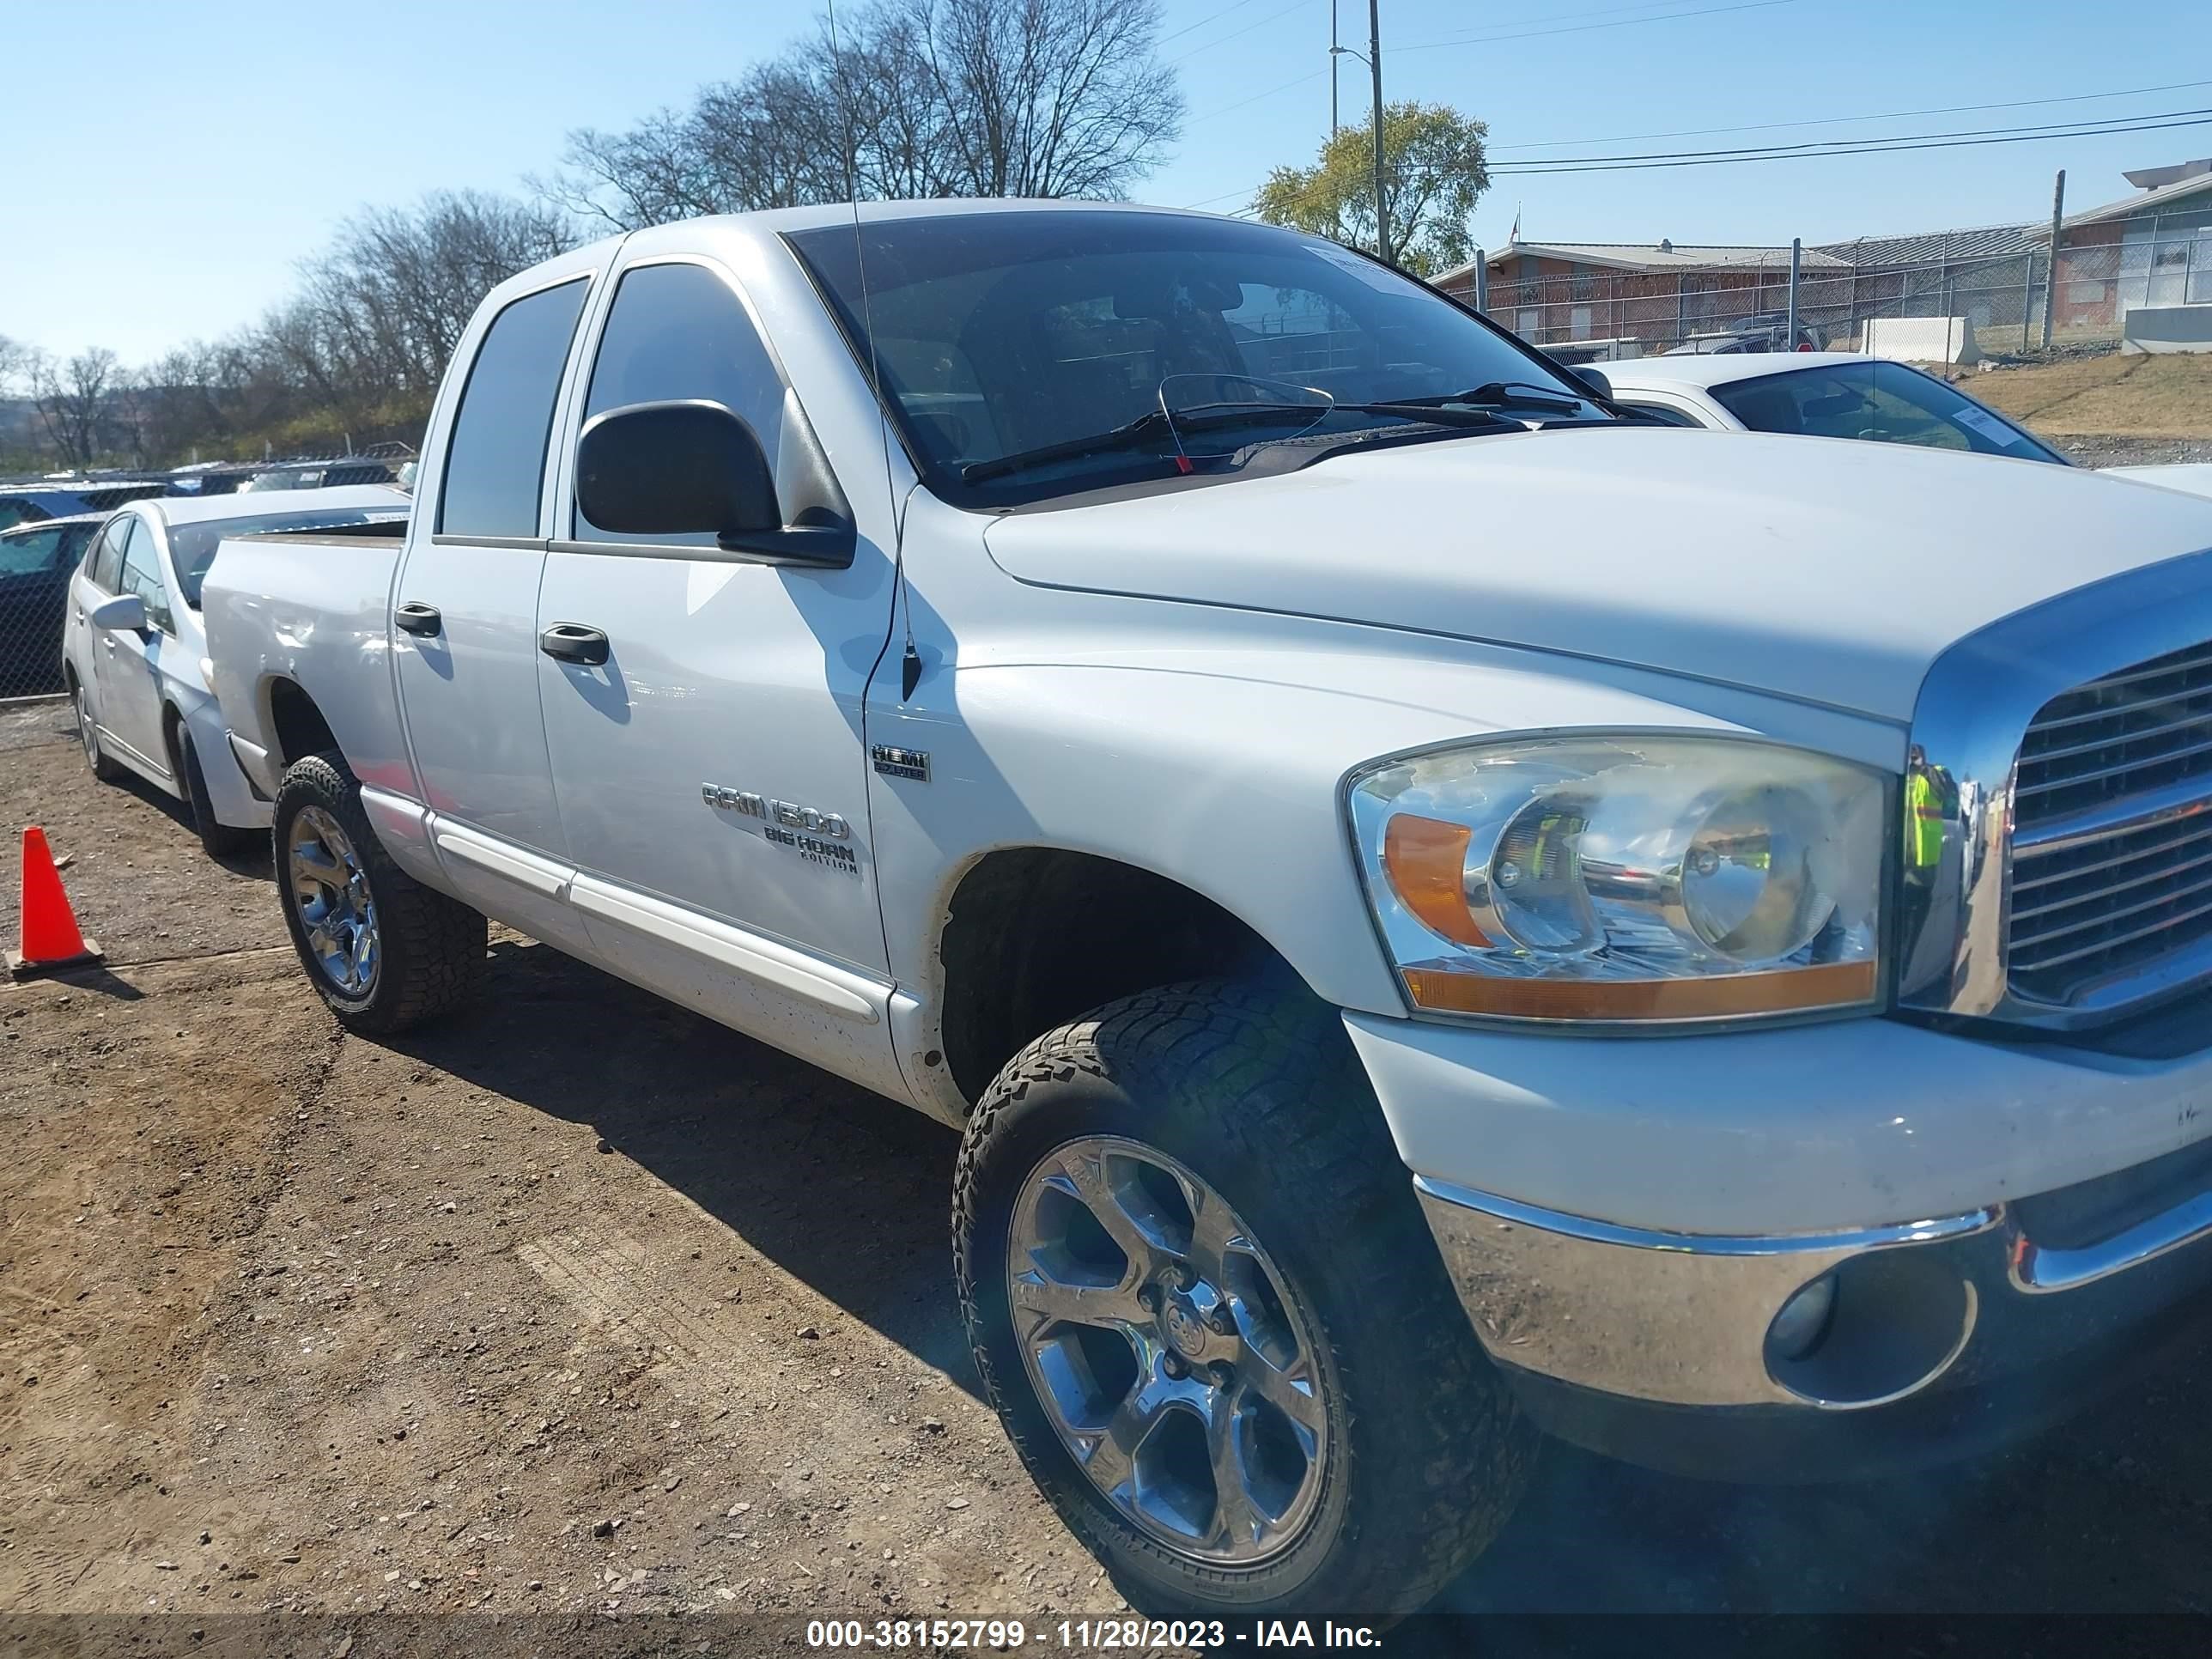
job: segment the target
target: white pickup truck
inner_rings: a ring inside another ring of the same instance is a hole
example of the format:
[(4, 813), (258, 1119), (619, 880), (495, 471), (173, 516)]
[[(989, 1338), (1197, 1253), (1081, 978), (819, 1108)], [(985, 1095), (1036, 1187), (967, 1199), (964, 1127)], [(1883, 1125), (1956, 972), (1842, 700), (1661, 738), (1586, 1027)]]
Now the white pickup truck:
[(2202, 1316), (2212, 1227), (2212, 501), (2065, 468), (1875, 444), (1697, 434), (1636, 423), (1468, 310), (1358, 255), (1297, 234), (1201, 216), (1087, 205), (949, 204), (801, 210), (652, 228), (568, 253), (498, 288), (481, 307), (438, 397), (405, 536), (226, 541), (205, 591), (216, 684), (239, 761), (273, 804), (278, 892), (310, 978), (349, 1027), (386, 1033), (451, 1007), (485, 976), (485, 915), (962, 1129), (952, 1226), (959, 1297), (984, 1386), (1038, 1485), (1143, 1608), (1393, 1613), (1419, 1604), (1486, 1545), (1514, 1505), (1537, 1428), (1655, 1465), (1790, 1479), (1965, 1449), (2080, 1403), (2153, 1333)]

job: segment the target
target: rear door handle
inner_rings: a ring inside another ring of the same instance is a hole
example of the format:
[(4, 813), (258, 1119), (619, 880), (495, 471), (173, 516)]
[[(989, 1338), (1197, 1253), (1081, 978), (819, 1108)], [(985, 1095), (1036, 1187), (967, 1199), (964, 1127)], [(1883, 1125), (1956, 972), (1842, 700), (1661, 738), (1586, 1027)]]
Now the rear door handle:
[(400, 604), (395, 610), (394, 621), (398, 629), (414, 635), (425, 636), (436, 635), (441, 629), (441, 613), (438, 608), (423, 603), (410, 601)]
[(589, 665), (601, 665), (608, 661), (611, 645), (605, 634), (599, 629), (578, 623), (557, 623), (545, 629), (540, 635), (540, 649), (544, 654), (559, 660)]

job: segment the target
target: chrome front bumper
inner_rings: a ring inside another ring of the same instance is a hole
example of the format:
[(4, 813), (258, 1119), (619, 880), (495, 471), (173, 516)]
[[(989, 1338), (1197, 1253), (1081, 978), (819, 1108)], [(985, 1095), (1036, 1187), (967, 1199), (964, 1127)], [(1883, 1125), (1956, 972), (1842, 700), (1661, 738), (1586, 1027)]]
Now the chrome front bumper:
[[(2019, 1203), (1890, 1227), (1790, 1237), (1731, 1237), (1664, 1233), (1588, 1221), (1417, 1176), (1415, 1187), (1457, 1291), (1485, 1347), (1510, 1376), (1664, 1408), (1784, 1408), (1791, 1415), (1859, 1412), (1962, 1383), (1985, 1383), (2114, 1338), (2212, 1284), (2212, 1191), (2203, 1151), (2196, 1149), (2122, 1176)], [(1813, 1330), (1776, 1331), (1777, 1316), (1802, 1291), (1825, 1279), (1827, 1316)]]

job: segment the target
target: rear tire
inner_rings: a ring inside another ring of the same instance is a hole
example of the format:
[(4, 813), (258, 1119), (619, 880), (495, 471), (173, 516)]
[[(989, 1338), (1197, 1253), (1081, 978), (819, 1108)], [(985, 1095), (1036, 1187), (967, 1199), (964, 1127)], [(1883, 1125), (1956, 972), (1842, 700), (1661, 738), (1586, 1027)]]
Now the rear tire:
[(198, 754), (188, 727), (180, 720), (174, 726), (174, 750), (196, 832), (204, 850), (212, 858), (222, 860), (240, 854), (257, 838), (254, 831), (222, 823), (216, 814)]
[[(392, 1035), (458, 1007), (477, 994), (485, 971), (488, 928), (483, 915), (416, 881), (389, 859), (359, 802), (360, 786), (337, 751), (303, 757), (287, 769), (276, 795), (271, 827), (276, 884), (289, 931), (308, 976), (328, 1006), (349, 1030), (368, 1035)], [(370, 948), (359, 949), (365, 927)]]
[(105, 783), (114, 783), (123, 776), (122, 766), (105, 756), (100, 744), (89, 690), (71, 674), (69, 686), (78, 722), (81, 742), (88, 769), (96, 781)]
[[(1369, 1085), (1334, 1012), (1305, 995), (1211, 981), (1116, 1000), (1036, 1040), (1003, 1069), (969, 1121), (957, 1167), (954, 1216), (956, 1270), (963, 1316), (988, 1398), (1036, 1483), (1139, 1610), (1159, 1615), (1398, 1617), (1420, 1607), (1482, 1552), (1507, 1520), (1525, 1484), (1534, 1441), (1458, 1303)], [(1196, 1427), (1157, 1427), (1180, 1410), (1188, 1388), (1212, 1378), (1237, 1463), (1224, 1466)], [(1262, 1502), (1256, 1528), (1223, 1496), (1223, 1469)], [(1233, 1243), (1212, 1247), (1197, 1218), (1224, 1201)], [(1242, 1251), (1243, 1268), (1191, 1272)], [(1183, 1241), (1159, 1258), (1146, 1244), (1153, 1236)], [(1285, 1377), (1305, 1396), (1282, 1407)]]

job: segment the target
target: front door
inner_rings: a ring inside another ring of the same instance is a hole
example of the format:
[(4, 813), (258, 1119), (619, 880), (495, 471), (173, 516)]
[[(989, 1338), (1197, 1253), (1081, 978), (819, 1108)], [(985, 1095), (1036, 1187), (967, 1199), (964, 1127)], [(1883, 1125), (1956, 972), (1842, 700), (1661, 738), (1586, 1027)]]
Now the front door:
[[(854, 1070), (790, 1023), (835, 1029), (857, 982), (884, 982), (885, 957), (868, 834), (863, 694), (890, 629), (893, 573), (886, 553), (866, 538), (846, 570), (781, 568), (732, 559), (708, 537), (620, 537), (595, 529), (565, 501), (538, 601), (540, 632), (563, 624), (605, 635), (605, 662), (538, 659), (547, 749), (570, 855), (580, 871), (573, 895), (600, 954), (620, 971), (839, 1069)], [(580, 420), (630, 404), (708, 398), (739, 414), (774, 460), (793, 446), (796, 404), (731, 279), (720, 267), (685, 258), (635, 264), (621, 276), (602, 330)], [(888, 1043), (880, 1027), (854, 1041)]]
[(581, 272), (507, 302), (483, 333), (447, 441), (434, 523), (415, 522), (395, 586), (392, 638), (408, 740), (421, 799), (437, 815), (439, 860), (455, 890), (482, 909), (550, 942), (575, 944), (580, 929), (559, 892), (565, 846), (546, 760), (537, 677), (536, 597), (545, 560), (541, 509), (553, 410), (590, 282)]
[(163, 650), (176, 648), (175, 629), (153, 531), (139, 514), (123, 514), (108, 533), (124, 535), (116, 592), (139, 596), (146, 611), (147, 627), (143, 630), (95, 629), (93, 642), (96, 701), (101, 726), (114, 747), (124, 750), (166, 778), (173, 774), (163, 729), (160, 662)]

